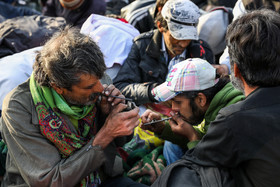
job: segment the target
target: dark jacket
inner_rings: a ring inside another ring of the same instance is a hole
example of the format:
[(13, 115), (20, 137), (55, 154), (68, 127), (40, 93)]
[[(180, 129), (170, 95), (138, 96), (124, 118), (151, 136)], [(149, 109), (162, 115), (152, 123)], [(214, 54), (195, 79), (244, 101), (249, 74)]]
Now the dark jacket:
[(74, 10), (67, 9), (62, 6), (59, 1), (60, 0), (48, 0), (42, 10), (43, 15), (55, 17), (62, 17), (66, 19), (67, 24), (72, 24), (70, 25), (81, 27), (82, 25), (91, 14), (97, 14), (104, 15), (106, 10), (106, 5), (105, 0), (85, 0), (83, 4), (78, 8)]
[(17, 17), (27, 16), (32, 15), (40, 15), (41, 13), (35, 10), (28, 7), (18, 6), (14, 6), (8, 3), (7, 3), (0, 1), (0, 15), (5, 19), (9, 19)]
[[(137, 105), (153, 102), (155, 101), (150, 93), (151, 89), (155, 86), (165, 81), (168, 70), (168, 64), (165, 59), (162, 50), (162, 35), (157, 29), (142, 34), (138, 36), (134, 39), (134, 43), (128, 56), (120, 70), (114, 80), (114, 85), (119, 89), (120, 89), (125, 96), (134, 100)], [(195, 57), (202, 58), (208, 60), (208, 62), (213, 63), (214, 59), (213, 54), (210, 48), (206, 43), (201, 40), (197, 41), (193, 40), (187, 48), (186, 58)], [(205, 53), (201, 53), (201, 49), (205, 49)]]
[(186, 153), (194, 158), (204, 161), (213, 163), (218, 166), (229, 168), (232, 175), (238, 187), (262, 186), (265, 187), (279, 187), (280, 185), (279, 175), (280, 171), (280, 150), (279, 148), (280, 142), (280, 86), (276, 87), (259, 88), (250, 94), (245, 100), (229, 106), (221, 110), (220, 111), (216, 119), (210, 125), (207, 133), (194, 149)]
[(0, 58), (6, 56), (23, 51), (29, 49), (40, 46), (46, 42), (54, 33), (58, 31), (66, 25), (66, 22), (64, 18), (58, 17), (56, 18), (39, 15), (33, 15), (31, 16), (16, 17), (14, 18), (8, 19), (0, 24)]

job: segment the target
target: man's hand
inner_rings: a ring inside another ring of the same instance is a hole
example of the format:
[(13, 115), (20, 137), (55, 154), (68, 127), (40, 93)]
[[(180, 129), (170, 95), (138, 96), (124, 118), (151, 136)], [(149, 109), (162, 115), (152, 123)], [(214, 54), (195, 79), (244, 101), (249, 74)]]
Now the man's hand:
[(185, 121), (183, 119), (181, 116), (172, 111), (170, 114), (171, 114), (172, 118), (173, 119), (169, 120), (169, 123), (173, 132), (177, 134), (181, 135), (187, 138), (188, 138), (189, 142), (190, 141), (200, 140), (199, 139), (198, 133), (195, 130), (192, 125), (191, 125)]
[(104, 87), (104, 91), (101, 93), (106, 96), (102, 96), (102, 98), (99, 104), (100, 104), (100, 108), (102, 112), (103, 115), (106, 116), (109, 114), (112, 109), (112, 107), (119, 104), (120, 103), (125, 103), (125, 100), (123, 99), (111, 97), (109, 96), (116, 96), (120, 97), (125, 98), (117, 88), (116, 89), (114, 85), (109, 85), (104, 84), (103, 87)]
[(139, 126), (139, 120), (140, 116), (138, 115), (139, 109), (138, 107), (134, 108), (134, 109), (127, 112), (121, 112), (127, 107), (124, 103), (120, 103), (116, 105), (114, 105), (114, 106), (107, 118), (104, 125), (96, 135), (94, 140), (92, 144), (93, 146), (98, 145), (99, 145), (104, 149), (109, 143), (113, 141), (116, 137), (127, 136), (132, 134), (135, 127)]
[(144, 123), (148, 123), (152, 121), (153, 120), (160, 120), (161, 118), (160, 114), (157, 113), (152, 111), (149, 109), (148, 109), (142, 114), (141, 118), (141, 122), (142, 122), (140, 126), (141, 128), (145, 130), (149, 130), (155, 133), (160, 134), (161, 134), (165, 126), (165, 122), (160, 122), (148, 125), (144, 125)]

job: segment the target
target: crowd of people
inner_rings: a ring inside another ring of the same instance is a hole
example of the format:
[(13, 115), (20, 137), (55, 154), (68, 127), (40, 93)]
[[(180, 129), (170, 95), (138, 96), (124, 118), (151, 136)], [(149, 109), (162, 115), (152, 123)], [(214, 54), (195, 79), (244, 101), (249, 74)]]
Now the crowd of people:
[[(124, 186), (137, 187), (152, 186), (156, 187), (173, 186), (252, 186), (275, 187), (280, 186), (278, 175), (280, 171), (280, 153), (277, 148), (280, 143), (280, 97), (280, 52), (280, 2), (273, 0), (139, 0), (132, 1), (122, 0), (27, 0), (20, 2), (16, 0), (0, 0), (0, 164), (1, 186), (90, 186), (97, 187)], [(221, 15), (222, 19), (214, 16)], [(220, 28), (226, 28), (217, 32)]]

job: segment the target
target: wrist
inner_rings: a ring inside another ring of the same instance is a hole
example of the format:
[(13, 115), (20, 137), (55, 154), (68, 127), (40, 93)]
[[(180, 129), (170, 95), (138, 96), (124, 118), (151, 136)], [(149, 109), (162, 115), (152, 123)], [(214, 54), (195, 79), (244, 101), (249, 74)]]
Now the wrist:
[(193, 132), (189, 138), (188, 136), (188, 138), (190, 142), (195, 141), (201, 140), (200, 139), (198, 134), (195, 130), (194, 134)]
[(99, 146), (103, 149), (105, 149), (108, 145), (109, 144), (114, 140), (114, 137), (110, 135), (112, 134), (106, 132), (106, 129), (102, 128), (101, 128), (99, 132), (96, 135), (92, 143), (92, 146)]

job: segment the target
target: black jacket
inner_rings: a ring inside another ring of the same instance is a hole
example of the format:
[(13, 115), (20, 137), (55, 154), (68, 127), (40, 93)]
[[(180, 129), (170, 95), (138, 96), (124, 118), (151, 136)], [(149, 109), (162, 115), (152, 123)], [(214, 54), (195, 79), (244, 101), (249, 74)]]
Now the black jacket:
[(87, 0), (78, 8), (74, 10), (72, 10), (65, 8), (60, 4), (59, 0), (48, 0), (42, 10), (42, 14), (48, 16), (57, 17), (61, 17), (65, 18), (67, 24), (73, 25), (74, 26), (81, 27), (83, 24), (91, 14), (97, 14), (104, 15), (106, 10), (106, 2), (103, 0)]
[(228, 168), (235, 181), (237, 187), (261, 186), (266, 187), (279, 187), (280, 185), (279, 175), (280, 171), (280, 151), (279, 147), (280, 143), (280, 86), (278, 87), (259, 88), (249, 95), (246, 99), (221, 110), (215, 120), (210, 125), (206, 135), (203, 138), (196, 146), (195, 148), (186, 153), (193, 157), (207, 162), (211, 162), (215, 165)]
[(31, 16), (21, 16), (9, 19), (1, 23), (0, 24), (0, 58), (29, 49), (43, 45), (54, 33), (65, 27), (66, 23), (64, 18), (58, 17), (56, 18), (39, 15), (33, 15)]
[[(134, 43), (128, 56), (120, 70), (114, 80), (114, 85), (119, 89), (120, 89), (125, 96), (134, 100), (137, 105), (146, 104), (144, 103), (156, 102), (150, 94), (150, 90), (155, 86), (165, 81), (168, 70), (168, 64), (165, 59), (163, 53), (161, 49), (162, 45), (162, 35), (157, 29), (152, 31), (147, 32), (140, 35), (134, 39)], [(214, 59), (213, 54), (210, 48), (206, 43), (201, 40), (197, 41), (193, 40), (187, 48), (186, 58), (194, 57), (201, 58), (208, 60), (208, 62), (213, 63)], [(205, 49), (205, 53), (201, 53), (201, 49)]]

